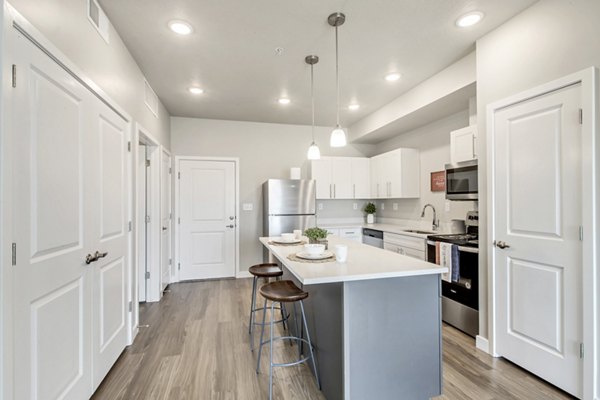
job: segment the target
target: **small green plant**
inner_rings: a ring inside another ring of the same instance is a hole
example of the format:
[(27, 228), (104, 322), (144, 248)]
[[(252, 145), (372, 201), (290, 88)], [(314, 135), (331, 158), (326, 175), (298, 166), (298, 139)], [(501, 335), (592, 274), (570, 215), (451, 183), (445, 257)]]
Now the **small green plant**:
[(367, 214), (375, 214), (376, 212), (376, 206), (374, 203), (370, 202), (366, 204), (364, 208), (364, 212)]
[(320, 239), (326, 239), (328, 233), (326, 229), (319, 228), (317, 227), (312, 227), (314, 228), (309, 228), (305, 230), (304, 235), (309, 238), (311, 242), (315, 242)]

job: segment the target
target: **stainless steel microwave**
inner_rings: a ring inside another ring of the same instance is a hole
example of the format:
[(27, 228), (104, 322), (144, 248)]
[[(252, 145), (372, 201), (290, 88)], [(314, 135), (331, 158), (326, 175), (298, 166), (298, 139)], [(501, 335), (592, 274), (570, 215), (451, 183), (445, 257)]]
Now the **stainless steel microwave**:
[(445, 168), (446, 172), (446, 199), (453, 200), (478, 200), (478, 164), (477, 160), (473, 160), (452, 164), (446, 164)]

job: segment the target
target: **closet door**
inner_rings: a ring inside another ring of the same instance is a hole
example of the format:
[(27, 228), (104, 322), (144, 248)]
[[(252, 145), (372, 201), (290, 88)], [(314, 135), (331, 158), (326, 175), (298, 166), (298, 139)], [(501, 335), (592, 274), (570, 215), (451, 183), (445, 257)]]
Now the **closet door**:
[(87, 242), (91, 226), (86, 205), (95, 192), (95, 177), (86, 161), (86, 150), (94, 148), (90, 112), (92, 95), (60, 67), (27, 40), (19, 36), (15, 44), (15, 61), (19, 74), (16, 88), (12, 88), (12, 134), (15, 145), (14, 164), (14, 239), (17, 246), (17, 261), (14, 267), (14, 349), (15, 399), (86, 399), (92, 394), (91, 363), (91, 298), (92, 266), (85, 264), (85, 256), (93, 250)]

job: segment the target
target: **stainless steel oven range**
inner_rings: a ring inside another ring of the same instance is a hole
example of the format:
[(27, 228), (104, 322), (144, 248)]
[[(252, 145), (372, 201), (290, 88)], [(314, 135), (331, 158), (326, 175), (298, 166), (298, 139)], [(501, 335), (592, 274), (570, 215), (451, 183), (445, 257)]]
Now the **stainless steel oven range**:
[(465, 224), (466, 228), (466, 234), (433, 235), (427, 236), (427, 261), (436, 263), (436, 242), (450, 243), (457, 246), (457, 251), (459, 270), (456, 279), (450, 282), (442, 280), (442, 320), (453, 326), (474, 337), (479, 333), (478, 302), (479, 291), (478, 256), (478, 211), (471, 211), (467, 213)]

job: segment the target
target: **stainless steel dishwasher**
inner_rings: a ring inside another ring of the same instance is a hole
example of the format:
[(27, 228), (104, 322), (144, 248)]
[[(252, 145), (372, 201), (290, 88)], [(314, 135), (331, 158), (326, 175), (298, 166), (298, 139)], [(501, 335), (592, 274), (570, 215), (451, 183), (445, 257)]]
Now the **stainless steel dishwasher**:
[(384, 247), (383, 240), (383, 232), (378, 230), (363, 228), (363, 233), (362, 240), (364, 244), (369, 245), (375, 247), (382, 248)]

